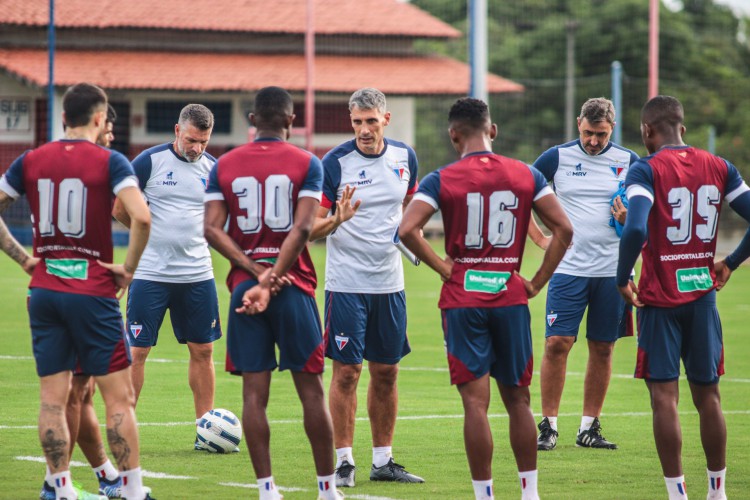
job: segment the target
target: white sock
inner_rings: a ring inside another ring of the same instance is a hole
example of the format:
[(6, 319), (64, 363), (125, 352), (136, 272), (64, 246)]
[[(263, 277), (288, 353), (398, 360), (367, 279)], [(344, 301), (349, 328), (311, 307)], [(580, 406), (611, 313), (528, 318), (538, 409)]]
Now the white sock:
[(50, 469), (48, 465), (46, 465), (45, 478), (45, 483), (46, 481), (49, 486), (52, 486), (51, 473)]
[(77, 495), (73, 487), (70, 471), (66, 470), (55, 474), (50, 474), (50, 484), (55, 488), (56, 498), (77, 499)]
[(493, 483), (493, 479), (487, 480), (472, 480), (472, 484), (474, 489), (475, 499), (478, 500), (494, 500)]
[(385, 446), (383, 447), (373, 447), (372, 452), (373, 457), (372, 462), (375, 467), (381, 467), (387, 464), (392, 457), (392, 446)]
[(319, 495), (318, 498), (324, 500), (337, 500), (335, 482), (335, 474), (332, 474), (328, 476), (317, 476), (317, 482)]
[(682, 476), (672, 478), (664, 477), (665, 482), (668, 492), (669, 500), (685, 500), (688, 498), (686, 490), (685, 478), (683, 474)]
[(259, 500), (279, 500), (281, 496), (274, 481), (273, 476), (268, 476), (270, 477), (256, 479), (257, 481), (259, 492)]
[(708, 481), (708, 499), (721, 499), (726, 498), (725, 486), (726, 467), (722, 471), (711, 471), (707, 469)]
[(353, 457), (352, 447), (345, 447), (336, 449), (337, 459), (336, 463), (335, 468), (339, 468), (344, 460), (348, 461), (351, 465), (355, 465)]
[(543, 417), (546, 418), (547, 418), (551, 428), (556, 431), (558, 430), (557, 425), (558, 416), (550, 417), (552, 416), (548, 417)]
[(123, 500), (142, 500), (145, 498), (146, 494), (143, 488), (141, 469), (142, 468), (139, 467), (124, 471), (120, 471), (120, 475), (122, 478), (122, 496)]
[(522, 490), (522, 500), (539, 500), (537, 485), (538, 475), (538, 471), (536, 470), (520, 472), (517, 472)]
[(596, 417), (584, 416), (582, 416), (581, 422), (579, 430), (579, 434), (582, 432), (589, 430), (591, 428), (592, 424)]
[(119, 477), (119, 473), (108, 458), (105, 463), (98, 467), (94, 467), (92, 468), (98, 480), (107, 479), (105, 480), (111, 481), (115, 480)]

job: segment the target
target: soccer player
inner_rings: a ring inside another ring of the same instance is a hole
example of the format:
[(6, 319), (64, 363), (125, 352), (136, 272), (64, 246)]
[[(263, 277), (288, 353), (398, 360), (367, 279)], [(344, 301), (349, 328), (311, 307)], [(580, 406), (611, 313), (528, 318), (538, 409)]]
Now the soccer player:
[[(510, 440), (517, 464), (523, 499), (538, 499), (535, 436), (535, 423), (530, 408), (529, 386), (532, 374), (533, 362), (528, 300), (543, 288), (563, 256), (572, 237), (572, 228), (560, 204), (540, 172), (519, 161), (491, 153), (491, 141), (497, 136), (497, 126), (491, 121), (487, 105), (479, 99), (461, 98), (450, 108), (449, 117), (449, 138), (462, 159), (426, 176), (411, 204), (407, 207), (399, 232), (402, 241), (415, 255), (440, 275), (444, 282), (439, 302), (452, 384), (456, 384), (464, 406), (464, 440), (476, 499), (493, 499), (491, 462), (493, 451), (493, 442), (487, 414), (490, 398), (489, 376), (494, 377), (509, 417)], [(541, 265), (530, 282), (519, 274), (532, 207), (553, 232)], [(438, 209), (443, 212), (446, 258), (441, 259), (419, 232)]]
[[(323, 176), (320, 161), (310, 153), (287, 143), (294, 117), (292, 99), (288, 92), (278, 87), (265, 87), (258, 92), (250, 120), (257, 130), (255, 141), (222, 155), (212, 169), (206, 194), (205, 233), (207, 241), (233, 264), (226, 280), (231, 293), (228, 325), (226, 370), (243, 377), (243, 428), (259, 488), (260, 500), (273, 500), (282, 498), (272, 477), (270, 454), (270, 430), (266, 414), (272, 371), (290, 369), (303, 409), (304, 427), (311, 445), (317, 474), (319, 499), (330, 500), (342, 497), (334, 485), (332, 422), (326, 406), (322, 377), (324, 366), (324, 344), (315, 300), (316, 274), (306, 246), (320, 202)], [(279, 348), (280, 360), (277, 365), (275, 345)], [(272, 291), (279, 294), (268, 302)], [(228, 218), (228, 232), (223, 231)]]
[[(352, 488), (355, 484), (355, 463), (352, 451), (357, 403), (357, 388), (362, 369), (363, 358), (367, 360), (370, 377), (367, 401), (373, 444), (370, 480), (422, 483), (422, 478), (410, 473), (392, 459), (392, 448), (397, 412), (397, 380), (399, 361), (410, 352), (406, 331), (406, 308), (401, 254), (391, 242), (403, 212), (416, 190), (418, 164), (414, 151), (407, 145), (384, 137), (384, 130), (391, 120), (383, 93), (373, 88), (363, 88), (353, 93), (349, 101), (350, 116), (355, 138), (331, 150), (323, 159), (324, 174), (323, 197), (311, 239), (328, 236), (326, 244), (325, 307), (326, 355), (333, 359), (333, 373), (329, 394), (329, 404), (333, 420), (336, 451), (336, 484)], [(359, 199), (351, 204), (352, 189), (356, 189)]]
[[(66, 125), (65, 139), (52, 142), (24, 154), (14, 161), (0, 182), (0, 211), (23, 194), (27, 195), (32, 212), (34, 257), (29, 256), (8, 232), (5, 224), (0, 224), (0, 247), (32, 276), (28, 306), (37, 372), (40, 378), (41, 406), (39, 420), (39, 434), (49, 470), (49, 482), (54, 487), (56, 498), (76, 499), (69, 471), (71, 441), (65, 413), (73, 369), (77, 364), (83, 372), (93, 375), (104, 399), (107, 416), (107, 438), (123, 479), (122, 499), (141, 500), (151, 498), (143, 489), (139, 461), (139, 447), (129, 367), (130, 361), (117, 296), (130, 282), (149, 235), (150, 216), (139, 192), (132, 167), (123, 155), (94, 144), (106, 127), (107, 97), (103, 90), (91, 84), (81, 83), (69, 88), (63, 96), (63, 120)], [(113, 255), (110, 215), (113, 192), (133, 221), (130, 242), (124, 264), (110, 264)]]
[[(558, 435), (558, 413), (566, 376), (567, 357), (576, 340), (584, 312), (588, 308), (586, 331), (588, 347), (588, 360), (584, 384), (583, 413), (576, 441), (578, 447), (616, 449), (616, 444), (603, 438), (599, 419), (611, 376), (612, 355), (615, 342), (620, 337), (632, 335), (632, 312), (618, 294), (614, 285), (619, 239), (615, 229), (609, 225), (610, 216), (617, 212), (620, 219), (627, 213), (622, 204), (611, 204), (611, 200), (631, 164), (639, 158), (636, 154), (610, 141), (615, 121), (615, 110), (611, 101), (603, 98), (592, 98), (584, 103), (577, 121), (580, 138), (574, 141), (550, 148), (535, 161), (534, 165), (554, 186), (555, 191), (574, 228), (573, 242), (550, 280), (546, 306), (546, 338), (540, 378), (542, 413), (537, 444), (538, 450), (553, 450), (556, 446)], [(546, 248), (548, 241), (532, 218), (528, 235), (541, 247)]]
[[(71, 458), (76, 442), (80, 447), (82, 452), (91, 466), (98, 480), (100, 496), (86, 492), (74, 481), (74, 487), (78, 495), (78, 500), (98, 500), (108, 498), (120, 498), (122, 493), (122, 478), (107, 456), (103, 444), (99, 426), (99, 422), (93, 404), (93, 397), (95, 390), (94, 378), (78, 369), (73, 372), (71, 388), (66, 407), (66, 417), (70, 435), (70, 454)], [(108, 148), (114, 139), (113, 127), (118, 115), (112, 105), (108, 104), (106, 123), (105, 128), (96, 140), (96, 144)], [(40, 494), (40, 500), (54, 500), (56, 492), (48, 480), (49, 469)], [(150, 493), (150, 488), (144, 486), (145, 492)]]
[[(635, 376), (644, 379), (649, 390), (653, 415), (653, 432), (670, 500), (687, 498), (681, 460), (682, 439), (677, 407), (679, 392), (680, 358), (683, 361), (693, 400), (700, 418), (700, 433), (707, 466), (709, 500), (725, 499), (726, 449), (726, 426), (720, 403), (719, 378), (724, 372), (722, 331), (716, 304), (716, 292), (726, 284), (732, 273), (750, 254), (750, 229), (735, 251), (723, 260), (714, 262), (718, 222), (723, 200), (750, 223), (750, 190), (733, 164), (707, 152), (684, 144), (684, 113), (681, 103), (672, 96), (656, 96), (644, 105), (641, 115), (641, 132), (643, 141), (650, 155), (633, 165), (625, 180), (629, 209), (622, 235), (617, 275), (619, 291), (627, 302), (638, 307), (638, 353)], [(638, 287), (628, 278), (639, 253), (643, 255), (642, 270)]]
[[(144, 384), (146, 360), (152, 347), (156, 345), (165, 313), (169, 308), (174, 334), (180, 344), (187, 344), (189, 355), (188, 381), (193, 394), (196, 422), (214, 406), (215, 374), (213, 359), (213, 342), (221, 337), (218, 301), (210, 252), (203, 234), (204, 196), (208, 175), (215, 161), (205, 150), (209, 142), (214, 122), (213, 113), (201, 104), (189, 104), (182, 109), (175, 130), (175, 140), (143, 151), (133, 162), (140, 186), (149, 204), (153, 220), (152, 234), (129, 290), (127, 308), (127, 332), (133, 356), (133, 381), (137, 400)], [(115, 217), (128, 226), (127, 215), (117, 203), (114, 210)], [(197, 433), (193, 449), (206, 449)]]

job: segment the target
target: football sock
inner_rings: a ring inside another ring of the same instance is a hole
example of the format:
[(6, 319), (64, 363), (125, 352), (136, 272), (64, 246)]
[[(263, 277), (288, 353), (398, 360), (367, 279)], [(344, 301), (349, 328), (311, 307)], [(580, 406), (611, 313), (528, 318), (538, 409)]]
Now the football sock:
[(335, 481), (335, 473), (327, 476), (317, 476), (317, 482), (318, 488), (319, 498), (325, 500), (337, 500), (336, 494)]
[(141, 471), (140, 467), (135, 468), (124, 471), (120, 471), (120, 475), (122, 478), (122, 496), (123, 500), (141, 500), (145, 499), (146, 494), (143, 488)]
[(547, 418), (551, 428), (556, 431), (558, 430), (557, 427), (557, 422), (558, 418), (557, 416), (551, 417), (544, 417)]
[(522, 490), (522, 500), (539, 500), (537, 486), (538, 472), (536, 469), (531, 471), (517, 472)]
[(472, 480), (473, 487), (476, 500), (494, 500), (493, 483), (493, 479), (487, 480)]
[(50, 469), (48, 465), (46, 465), (45, 480), (50, 486), (52, 486), (51, 473)]
[(579, 434), (590, 429), (594, 420), (595, 420), (595, 417), (586, 416), (582, 416), (581, 422), (579, 430)]
[(376, 468), (381, 467), (387, 464), (392, 457), (392, 446), (385, 446), (383, 447), (373, 447), (372, 452), (373, 457), (372, 462)]
[(273, 476), (268, 476), (270, 477), (256, 479), (257, 481), (259, 492), (259, 500), (279, 500), (281, 496), (274, 481)]
[(669, 500), (685, 500), (688, 498), (686, 490), (685, 478), (683, 474), (682, 476), (672, 478), (664, 477), (668, 493)]
[(719, 499), (726, 498), (725, 486), (726, 467), (722, 471), (711, 471), (707, 469), (708, 481), (708, 499)]
[(56, 498), (64, 498), (75, 499), (77, 496), (72, 483), (70, 471), (67, 470), (56, 474), (51, 474), (49, 480), (51, 485), (55, 488)]
[(351, 465), (355, 465), (353, 457), (352, 447), (345, 447), (341, 448), (337, 448), (336, 451), (337, 459), (335, 467), (337, 468), (341, 466), (341, 464), (344, 460), (348, 461)]
[(119, 474), (117, 470), (108, 458), (105, 463), (101, 466), (92, 468), (96, 476), (99, 480), (105, 479), (109, 481), (113, 481), (119, 477)]

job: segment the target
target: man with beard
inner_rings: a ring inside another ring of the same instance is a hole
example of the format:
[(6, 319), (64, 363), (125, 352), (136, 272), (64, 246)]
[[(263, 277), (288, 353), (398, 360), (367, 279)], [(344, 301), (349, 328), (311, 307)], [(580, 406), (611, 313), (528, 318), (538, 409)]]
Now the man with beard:
[[(204, 205), (203, 198), (209, 172), (216, 159), (205, 152), (214, 124), (213, 113), (201, 104), (189, 104), (182, 109), (175, 130), (175, 141), (146, 149), (133, 162), (140, 187), (149, 203), (153, 222), (151, 238), (129, 289), (127, 308), (127, 332), (133, 358), (132, 376), (137, 400), (144, 384), (146, 359), (152, 347), (156, 345), (159, 331), (167, 309), (169, 309), (174, 333), (179, 343), (187, 344), (190, 353), (189, 382), (194, 398), (196, 421), (213, 406), (215, 387), (215, 374), (213, 362), (213, 342), (221, 337), (218, 303), (210, 253), (203, 232)], [(113, 215), (127, 227), (129, 220), (117, 204)], [(197, 437), (193, 448), (204, 451), (204, 443)]]

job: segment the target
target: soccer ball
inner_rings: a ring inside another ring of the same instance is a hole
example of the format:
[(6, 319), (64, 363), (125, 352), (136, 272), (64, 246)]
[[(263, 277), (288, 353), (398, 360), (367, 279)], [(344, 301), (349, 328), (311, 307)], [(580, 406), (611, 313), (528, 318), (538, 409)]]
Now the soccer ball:
[(197, 438), (200, 445), (205, 449), (213, 453), (232, 453), (241, 441), (242, 431), (240, 420), (230, 411), (223, 409), (212, 409), (204, 414), (197, 425)]

